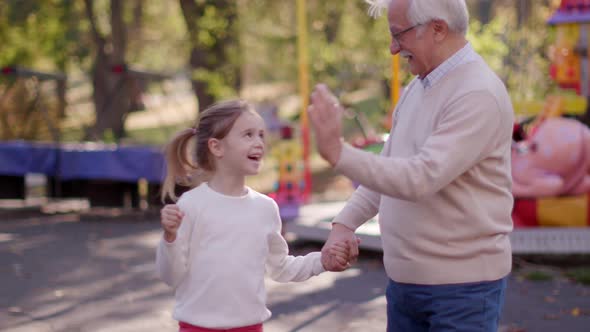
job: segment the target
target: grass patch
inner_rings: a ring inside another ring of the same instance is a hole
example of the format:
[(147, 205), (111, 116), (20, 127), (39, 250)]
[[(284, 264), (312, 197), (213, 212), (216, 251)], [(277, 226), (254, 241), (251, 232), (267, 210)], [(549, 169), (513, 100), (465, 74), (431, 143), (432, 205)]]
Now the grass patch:
[(590, 267), (582, 267), (578, 268), (572, 269), (566, 272), (566, 275), (577, 282), (586, 285), (590, 285)]
[[(153, 145), (161, 146), (168, 142), (177, 131), (183, 128), (182, 126), (165, 126), (159, 127), (127, 130), (127, 136), (120, 141), (123, 143)], [(62, 131), (61, 136), (63, 142), (80, 142), (84, 136), (84, 128), (67, 128)], [(106, 143), (114, 143), (114, 139), (108, 131), (105, 134), (105, 138), (103, 141)]]
[(128, 130), (128, 137), (123, 140), (128, 141), (139, 144), (160, 145), (164, 145), (171, 139), (174, 134), (182, 128), (189, 128), (185, 125), (184, 127), (178, 126), (170, 126), (151, 128)]
[(81, 128), (66, 128), (61, 131), (61, 140), (64, 142), (80, 142), (84, 135), (84, 130)]
[(532, 281), (549, 281), (553, 279), (553, 275), (550, 274), (546, 272), (538, 270), (534, 270), (536, 271), (530, 271), (524, 274), (524, 278), (527, 280)]

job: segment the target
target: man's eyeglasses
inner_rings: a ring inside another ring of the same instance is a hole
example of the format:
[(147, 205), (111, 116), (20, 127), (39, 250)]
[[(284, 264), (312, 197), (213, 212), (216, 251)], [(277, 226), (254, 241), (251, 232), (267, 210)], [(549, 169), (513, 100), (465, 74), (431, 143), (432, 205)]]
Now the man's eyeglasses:
[(401, 47), (400, 39), (403, 35), (404, 34), (421, 25), (423, 24), (417, 24), (410, 27), (396, 33), (392, 34), (392, 40), (396, 43), (396, 47)]

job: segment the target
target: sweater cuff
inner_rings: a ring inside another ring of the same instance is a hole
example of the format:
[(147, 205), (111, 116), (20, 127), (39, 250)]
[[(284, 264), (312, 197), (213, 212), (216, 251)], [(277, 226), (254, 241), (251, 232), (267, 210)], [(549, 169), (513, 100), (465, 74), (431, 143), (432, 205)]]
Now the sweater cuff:
[(332, 225), (334, 224), (338, 224), (344, 226), (349, 229), (353, 232), (356, 232), (357, 228), (365, 222), (362, 222), (358, 225), (353, 222), (352, 218), (342, 217), (340, 217), (342, 213), (342, 210), (333, 220)]
[(353, 213), (352, 208), (345, 206), (332, 221), (332, 225), (335, 224), (339, 224), (344, 226), (354, 232), (366, 221), (358, 217), (357, 213)]
[(318, 275), (326, 271), (323, 266), (321, 260), (321, 252), (314, 252), (309, 254), (313, 256), (314, 262), (312, 271), (313, 275)]
[(178, 239), (178, 237), (172, 242), (168, 242), (165, 238), (164, 234), (163, 233), (161, 237), (161, 242), (165, 247), (170, 248), (175, 247)]
[(338, 162), (335, 164), (334, 169), (339, 172), (344, 173), (348, 169), (355, 166), (355, 162), (356, 158), (354, 156), (357, 149), (353, 147), (347, 143), (343, 143), (342, 148)]

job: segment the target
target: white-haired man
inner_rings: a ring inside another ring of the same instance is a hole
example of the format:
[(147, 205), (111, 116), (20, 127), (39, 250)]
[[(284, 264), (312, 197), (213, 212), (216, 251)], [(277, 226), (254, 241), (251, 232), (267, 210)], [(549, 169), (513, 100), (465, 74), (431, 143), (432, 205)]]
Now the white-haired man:
[[(343, 209), (336, 217), (327, 243), (346, 240), (351, 246), (351, 256), (356, 255), (354, 230), (378, 213), (384, 254), (384, 265), (390, 280), (386, 291), (388, 323), (387, 331), (461, 331), (468, 332), (479, 331), (496, 332), (503, 302), (507, 276), (511, 269), (511, 251), (509, 235), (512, 229), (511, 211), (513, 203), (511, 192), (510, 152), (513, 112), (505, 86), (464, 38), (469, 24), (465, 0), (370, 0), (372, 13), (387, 9), (391, 38), (391, 53), (400, 55), (408, 61), (411, 73), (417, 76), (405, 90), (396, 108), (390, 136), (380, 156), (358, 150), (341, 141), (342, 110), (333, 94), (323, 85), (318, 85), (312, 95), (312, 103), (308, 110), (320, 154), (338, 171), (361, 184)], [(345, 269), (326, 253), (322, 257), (325, 265), (331, 270)]]

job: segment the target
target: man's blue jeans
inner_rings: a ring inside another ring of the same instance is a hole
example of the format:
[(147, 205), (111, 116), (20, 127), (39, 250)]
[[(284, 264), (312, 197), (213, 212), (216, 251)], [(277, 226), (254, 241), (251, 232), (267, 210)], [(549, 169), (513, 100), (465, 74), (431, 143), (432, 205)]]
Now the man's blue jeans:
[(445, 332), (449, 331), (460, 332), (497, 332), (504, 299), (507, 277), (496, 281), (445, 285), (421, 285), (398, 283), (390, 280), (386, 293), (387, 305), (387, 332)]

